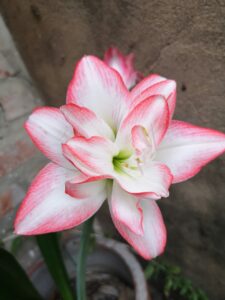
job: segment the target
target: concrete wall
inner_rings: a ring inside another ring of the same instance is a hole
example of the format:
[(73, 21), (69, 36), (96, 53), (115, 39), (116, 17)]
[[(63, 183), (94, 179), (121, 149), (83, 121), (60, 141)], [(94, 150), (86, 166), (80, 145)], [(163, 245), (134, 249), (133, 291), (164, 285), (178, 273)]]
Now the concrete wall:
[(13, 229), (13, 220), (17, 207), (25, 195), (27, 187), (34, 176), (46, 160), (33, 145), (24, 130), (23, 124), (34, 107), (41, 105), (42, 103), (40, 96), (35, 88), (29, 75), (17, 51), (10, 35), (0, 14), (0, 240), (11, 237)]
[[(109, 1), (75, 0), (36, 1), (32, 0), (0, 0), (2, 11), (30, 72), (50, 104), (56, 105), (63, 103), (68, 82), (72, 75), (75, 62), (84, 54), (92, 53), (101, 56), (107, 47), (115, 45), (125, 52), (134, 51), (137, 58), (136, 65), (138, 69), (146, 74), (154, 72), (170, 78), (176, 79), (178, 83), (178, 101), (176, 113), (176, 118), (191, 122), (198, 125), (214, 128), (225, 132), (225, 86), (224, 82), (225, 56), (225, 0), (199, 0), (191, 1), (171, 0), (167, 1), (133, 0), (113, 0)], [(213, 300), (224, 300), (225, 290), (224, 280), (225, 274), (225, 241), (224, 237), (225, 221), (225, 157), (223, 156), (207, 167), (195, 178), (185, 183), (174, 186), (172, 190), (170, 199), (162, 200), (161, 204), (168, 228), (169, 238), (166, 254), (170, 259), (184, 266), (184, 273), (190, 276), (202, 287), (207, 291)]]

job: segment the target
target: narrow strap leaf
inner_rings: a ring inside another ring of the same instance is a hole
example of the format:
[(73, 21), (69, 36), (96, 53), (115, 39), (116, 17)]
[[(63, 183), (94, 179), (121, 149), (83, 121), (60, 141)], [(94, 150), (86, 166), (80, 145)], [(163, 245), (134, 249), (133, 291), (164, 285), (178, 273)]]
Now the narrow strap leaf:
[(36, 236), (36, 239), (46, 264), (59, 290), (63, 300), (75, 300), (75, 296), (74, 295), (71, 287), (69, 278), (66, 270), (61, 252), (59, 244), (58, 239), (57, 233), (51, 233), (49, 234), (48, 234)]
[(13, 255), (4, 249), (0, 247), (0, 299), (15, 300), (43, 300), (23, 269), (16, 260)]

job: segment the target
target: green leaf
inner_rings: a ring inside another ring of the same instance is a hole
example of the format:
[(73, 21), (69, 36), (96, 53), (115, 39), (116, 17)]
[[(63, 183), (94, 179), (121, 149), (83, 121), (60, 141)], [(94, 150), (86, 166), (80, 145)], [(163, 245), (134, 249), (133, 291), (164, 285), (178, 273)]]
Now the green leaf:
[(64, 300), (73, 300), (75, 299), (75, 295), (74, 295), (71, 287), (69, 278), (66, 270), (61, 252), (60, 246), (59, 245), (57, 233), (51, 233), (49, 234), (48, 234), (36, 236), (36, 239), (46, 264), (58, 288), (63, 299)]
[(145, 275), (146, 279), (150, 279), (150, 281), (157, 284), (159, 280), (163, 286), (164, 294), (167, 298), (170, 294), (172, 290), (176, 292), (183, 298), (181, 299), (190, 300), (208, 300), (208, 298), (204, 292), (200, 289), (194, 287), (191, 281), (183, 277), (181, 273), (181, 269), (178, 267), (156, 259), (148, 263), (145, 271)]
[(30, 280), (25, 272), (16, 260), (12, 254), (0, 247), (0, 299), (5, 300), (42, 300), (42, 298), (34, 287)]
[(173, 285), (173, 281), (172, 278), (167, 278), (164, 288), (164, 293), (167, 298), (169, 296)]
[(144, 273), (145, 273), (146, 280), (147, 279), (151, 279), (155, 271), (155, 269), (153, 265), (151, 264), (149, 264), (146, 268)]
[(172, 274), (177, 275), (181, 273), (181, 271), (179, 267), (175, 266), (170, 266), (169, 272)]
[(208, 298), (204, 292), (202, 290), (198, 289), (199, 300), (208, 300)]

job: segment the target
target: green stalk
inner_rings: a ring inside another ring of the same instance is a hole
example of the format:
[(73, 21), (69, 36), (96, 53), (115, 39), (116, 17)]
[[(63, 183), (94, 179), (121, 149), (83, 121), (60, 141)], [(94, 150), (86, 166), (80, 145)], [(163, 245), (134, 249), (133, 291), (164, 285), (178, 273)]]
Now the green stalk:
[(52, 233), (48, 234), (35, 236), (43, 257), (48, 268), (59, 290), (63, 300), (74, 300), (76, 299), (72, 290), (70, 282), (64, 263), (59, 244), (58, 237), (57, 233)]
[(90, 246), (91, 242), (91, 237), (90, 235), (92, 231), (92, 227), (94, 218), (94, 216), (89, 219), (83, 224), (82, 233), (80, 242), (80, 246), (77, 259), (77, 271), (76, 282), (77, 300), (86, 300), (86, 261)]

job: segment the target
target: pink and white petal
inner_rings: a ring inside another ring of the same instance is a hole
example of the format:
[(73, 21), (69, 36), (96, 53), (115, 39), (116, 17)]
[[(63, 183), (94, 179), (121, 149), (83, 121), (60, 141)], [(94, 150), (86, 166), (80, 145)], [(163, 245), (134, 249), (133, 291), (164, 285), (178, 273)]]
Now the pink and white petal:
[(129, 228), (129, 230), (138, 235), (143, 235), (143, 226), (142, 222), (143, 216), (142, 208), (140, 207), (139, 202), (140, 201), (138, 198), (131, 195), (126, 192), (114, 181), (112, 190), (111, 201), (111, 209), (112, 213), (118, 221), (122, 223)]
[(118, 128), (120, 122), (127, 109), (128, 97), (128, 91), (123, 82), (119, 74), (114, 70), (108, 66), (102, 61), (96, 57), (92, 56), (84, 56), (77, 65), (75, 71), (73, 78), (68, 88), (67, 95), (67, 103), (74, 103), (78, 105), (86, 107), (95, 112), (96, 115), (101, 118), (112, 128)]
[[(70, 187), (71, 189), (75, 188), (72, 186), (75, 184), (89, 183), (90, 182), (98, 181), (106, 179), (110, 177), (111, 179), (111, 176), (103, 175), (101, 175), (89, 176), (79, 171), (79, 175), (78, 175), (71, 180), (67, 182), (66, 183), (65, 191), (69, 194), (70, 194)], [(71, 192), (72, 194), (72, 191)]]
[(132, 140), (132, 144), (135, 149), (137, 154), (140, 155), (146, 151), (148, 151), (148, 153), (154, 153), (155, 149), (154, 144), (151, 139), (149, 139), (147, 135), (146, 130), (143, 126), (137, 125), (133, 127), (131, 132)]
[(109, 203), (112, 219), (117, 229), (124, 239), (136, 250), (139, 255), (148, 260), (152, 259), (164, 252), (167, 236), (166, 229), (161, 213), (155, 201), (153, 200), (142, 200), (140, 204), (143, 214), (143, 228), (144, 234), (142, 235), (135, 234), (129, 227), (124, 224), (124, 222), (121, 222), (113, 212), (112, 207), (112, 202), (110, 199)]
[(63, 152), (66, 157), (82, 172), (86, 175), (90, 177), (94, 176), (105, 175), (109, 177), (113, 174), (114, 170), (112, 161), (114, 156), (116, 156), (119, 152), (115, 144), (109, 140), (102, 137), (95, 136), (88, 139), (86, 139), (83, 137), (76, 137), (70, 140), (65, 144), (63, 146)]
[(131, 99), (132, 107), (136, 106), (136, 105), (149, 97), (153, 95), (160, 95), (164, 97), (167, 100), (171, 119), (174, 112), (176, 104), (176, 83), (174, 80), (170, 80), (164, 79), (166, 80), (160, 81), (152, 85), (148, 88), (142, 91), (141, 93), (137, 94), (135, 90), (134, 93), (132, 89), (131, 95)]
[(111, 47), (105, 52), (104, 57), (104, 62), (109, 66), (118, 72), (121, 76), (125, 84), (127, 73), (126, 67), (127, 69), (126, 62), (126, 56), (125, 56), (115, 47)]
[(196, 175), (201, 169), (201, 168), (221, 154), (225, 151), (225, 134), (214, 130), (200, 127), (181, 121), (172, 121), (167, 133), (157, 151), (155, 159), (167, 165), (170, 169), (174, 177), (173, 183), (182, 182)]
[(167, 99), (167, 101), (170, 113), (170, 119), (172, 119), (175, 109), (176, 105), (176, 89), (175, 91), (171, 93)]
[(117, 48), (113, 47), (111, 47), (105, 52), (104, 59), (105, 63), (118, 72), (121, 76), (125, 84), (128, 89), (132, 88), (136, 83), (140, 81), (142, 77), (140, 73), (135, 70), (134, 65), (134, 54), (132, 53), (126, 56), (121, 53)]
[(122, 123), (117, 135), (116, 141), (121, 148), (125, 147), (126, 148), (132, 145), (132, 133), (131, 135), (132, 129), (136, 126), (141, 126), (144, 128), (156, 147), (161, 141), (165, 134), (168, 127), (169, 121), (169, 116), (168, 105), (165, 99), (161, 96), (155, 95), (157, 96), (152, 96), (143, 101), (133, 108), (133, 109), (127, 116)]
[(86, 181), (78, 183), (74, 183), (72, 179), (72, 181), (70, 180), (65, 183), (65, 192), (72, 197), (78, 199), (82, 199), (82, 200), (90, 197), (91, 194), (95, 195), (97, 197), (101, 197), (102, 191), (105, 190), (106, 184), (105, 180), (101, 180), (93, 181), (92, 182)]
[[(101, 185), (101, 189), (90, 189), (89, 195), (81, 201), (71, 197), (65, 193), (65, 182), (73, 178), (74, 174), (74, 171), (68, 170), (50, 162), (39, 173), (33, 181), (24, 200), (17, 213), (15, 224), (15, 233), (23, 235), (33, 235), (59, 231), (71, 228), (77, 226), (93, 215), (100, 207), (106, 197), (106, 193), (105, 186), (97, 182), (95, 183)], [(82, 191), (84, 187), (82, 186)]]
[(125, 56), (120, 52), (118, 48), (114, 47), (109, 47), (104, 54), (104, 62), (109, 66), (115, 69), (114, 66), (114, 61), (116, 65), (116, 63), (119, 62), (119, 64), (125, 64), (124, 59), (125, 61)]
[(124, 172), (117, 173), (115, 176), (116, 180), (123, 189), (129, 193), (133, 194), (140, 197), (155, 199), (156, 200), (162, 197), (169, 197), (169, 188), (172, 182), (173, 177), (168, 167), (160, 162), (154, 161), (150, 161), (150, 162), (142, 164), (139, 169), (135, 171), (128, 169), (126, 173)]
[(92, 111), (87, 108), (76, 105), (71, 103), (63, 106), (62, 105), (60, 109), (64, 115), (66, 119), (72, 126), (75, 130), (77, 134), (86, 137), (84, 138), (89, 138), (93, 136), (102, 136), (108, 138), (112, 140), (116, 138), (112, 130), (104, 120), (99, 117)]
[(68, 123), (59, 109), (51, 107), (41, 107), (36, 109), (29, 117), (25, 124), (25, 128), (34, 143), (49, 159), (58, 164), (67, 168), (74, 168), (72, 164), (63, 156), (62, 151), (62, 144), (74, 136), (73, 127)]
[(143, 77), (143, 76), (140, 72), (136, 71), (134, 67), (134, 63), (135, 57), (133, 53), (130, 53), (130, 54), (126, 56), (126, 71), (127, 75), (125, 83), (128, 89), (131, 90)]
[(156, 84), (163, 81), (168, 80), (164, 77), (160, 76), (156, 74), (152, 74), (146, 77), (137, 84), (131, 91), (131, 99), (133, 100), (141, 94), (147, 89)]

